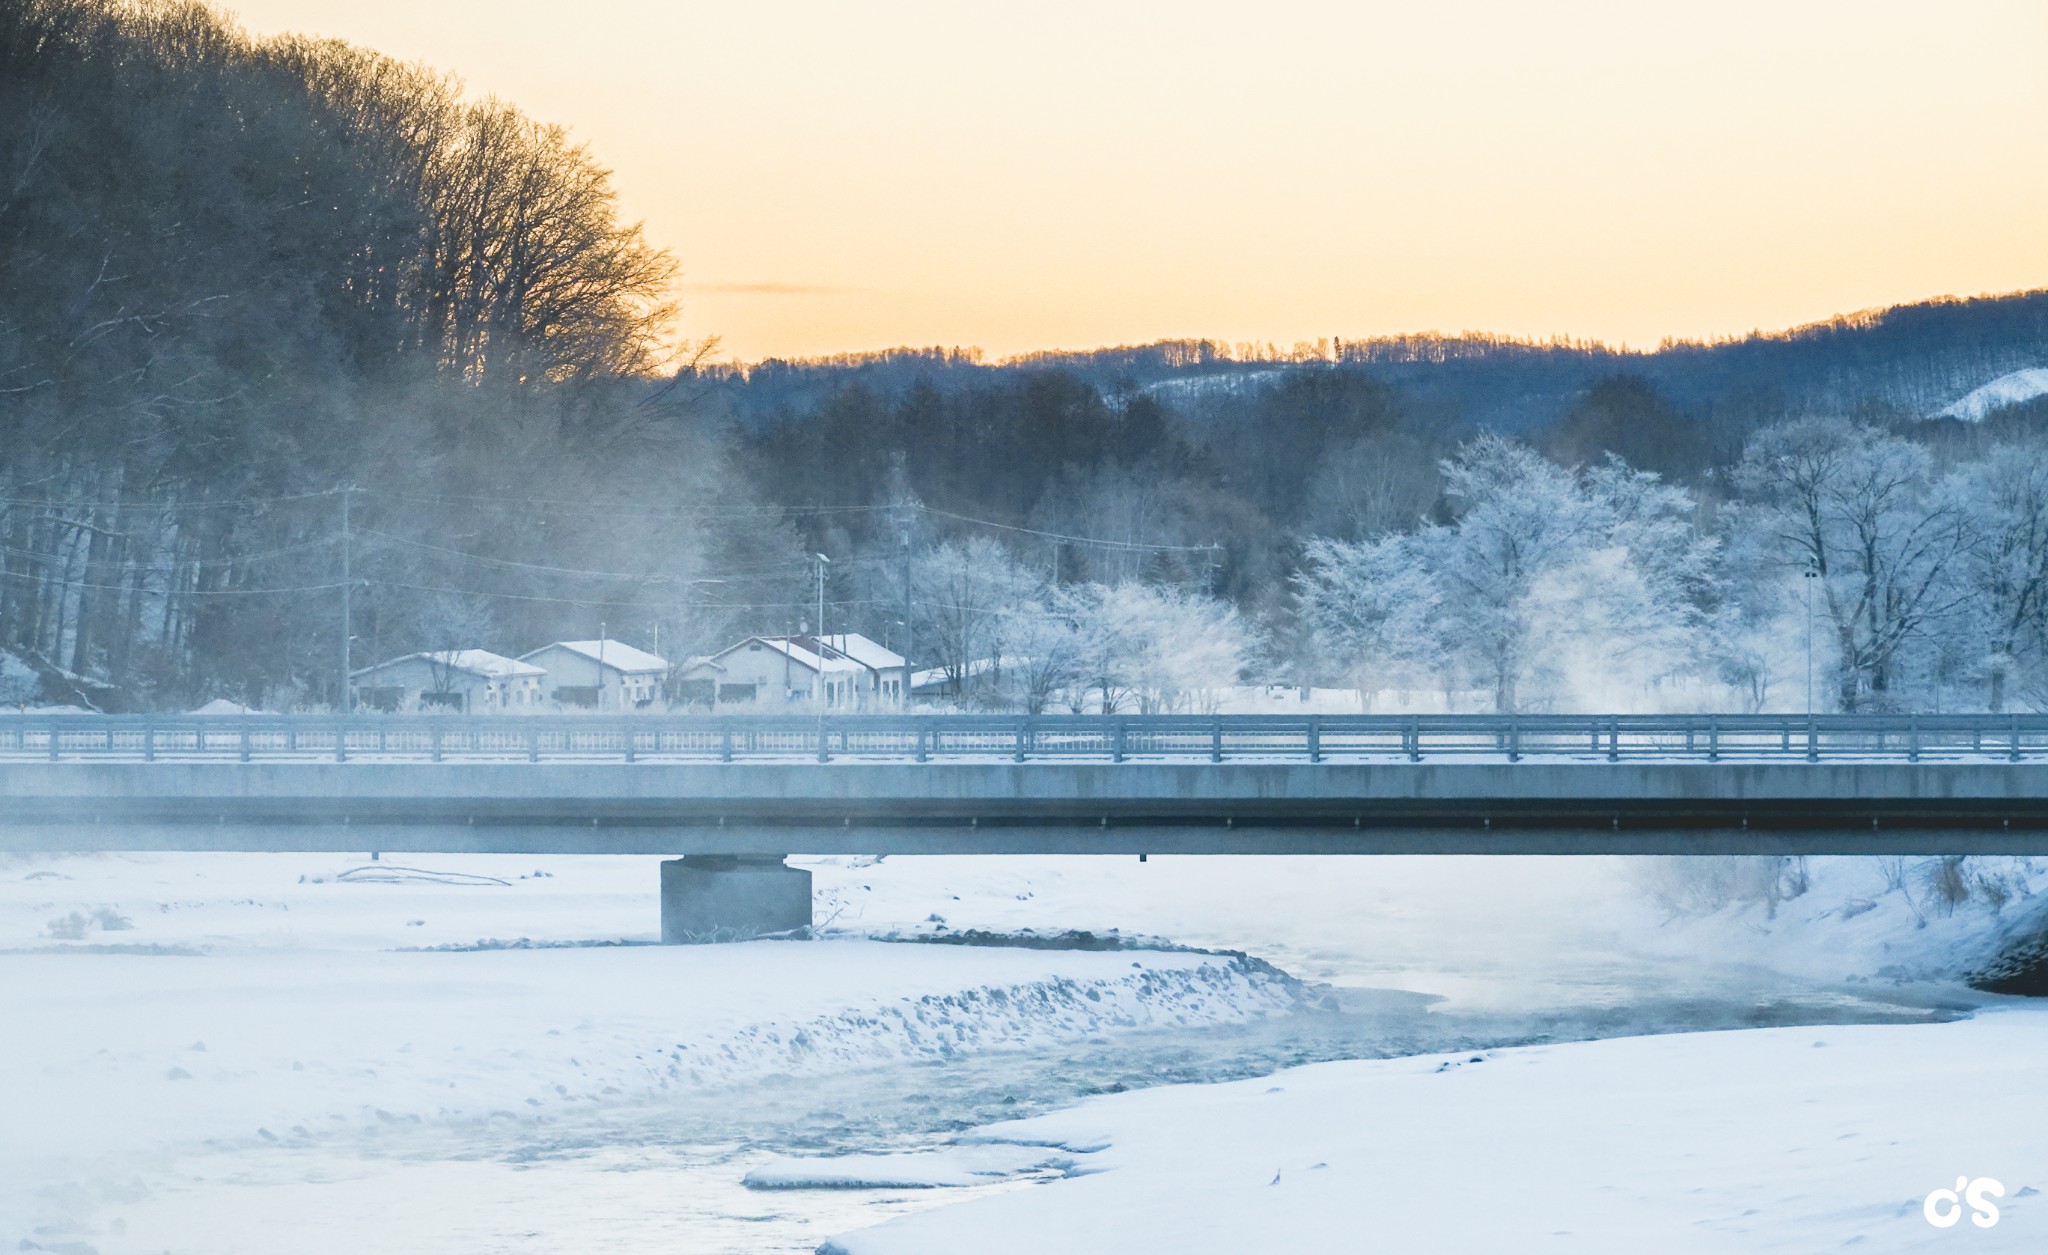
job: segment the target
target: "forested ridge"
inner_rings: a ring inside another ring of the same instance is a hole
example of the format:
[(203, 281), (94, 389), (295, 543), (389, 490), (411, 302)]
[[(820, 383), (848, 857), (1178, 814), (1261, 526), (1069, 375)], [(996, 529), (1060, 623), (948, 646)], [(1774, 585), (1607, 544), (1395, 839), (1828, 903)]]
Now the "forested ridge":
[[(1927, 417), (1975, 386), (2048, 361), (2048, 292), (1906, 306), (1775, 333), (1634, 352), (1590, 344), (1426, 335), (1277, 346), (1187, 341), (989, 362), (972, 349), (914, 350), (726, 367), (677, 337), (673, 260), (620, 218), (608, 171), (567, 132), (425, 68), (331, 41), (250, 39), (204, 6), (103, 0), (0, 0), (0, 648), (33, 667), (39, 697), (116, 708), (176, 707), (217, 695), (278, 708), (333, 700), (342, 666), (340, 593), (350, 592), (355, 667), (410, 650), (477, 646), (515, 654), (554, 638), (609, 633), (678, 658), (816, 619), (816, 553), (827, 554), (826, 629), (916, 642), (916, 662), (957, 677), (961, 700), (1030, 707), (1184, 706), (1239, 678), (1477, 695), (1502, 708), (1564, 708), (1580, 702), (1781, 705), (1805, 662), (1785, 656), (1815, 596), (1825, 702), (1846, 708), (2029, 704), (2048, 695), (2048, 561), (2032, 402), (1971, 425)], [(1787, 483), (1771, 469), (1806, 458), (1812, 474)]]

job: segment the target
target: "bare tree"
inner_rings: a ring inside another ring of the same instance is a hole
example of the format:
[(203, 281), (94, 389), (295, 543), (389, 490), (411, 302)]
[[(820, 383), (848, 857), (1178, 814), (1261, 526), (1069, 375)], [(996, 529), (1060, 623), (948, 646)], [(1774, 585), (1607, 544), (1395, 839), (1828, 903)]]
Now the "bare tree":
[(1928, 450), (1861, 424), (1838, 419), (1804, 419), (1765, 429), (1751, 439), (1734, 480), (1752, 505), (1745, 522), (1767, 538), (1773, 559), (1790, 574), (1814, 571), (1837, 653), (1836, 702), (1842, 711), (1893, 707), (1902, 651), (1961, 604), (1957, 576), (1970, 536), (1961, 504), (1935, 491)]

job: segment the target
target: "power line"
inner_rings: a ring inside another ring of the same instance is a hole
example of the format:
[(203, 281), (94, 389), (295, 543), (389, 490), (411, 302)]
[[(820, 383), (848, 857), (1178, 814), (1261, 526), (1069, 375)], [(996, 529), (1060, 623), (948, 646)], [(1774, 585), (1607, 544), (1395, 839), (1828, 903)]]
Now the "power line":
[(262, 497), (168, 500), (91, 500), (0, 496), (0, 505), (67, 510), (91, 510), (156, 512), (270, 505), (334, 497), (338, 490), (330, 490)]
[[(464, 559), (481, 564), (542, 573), (594, 578), (681, 584), (701, 584), (721, 582), (725, 579), (792, 571), (810, 565), (806, 560), (789, 560), (764, 566), (725, 569), (714, 577), (684, 579), (660, 573), (606, 571), (539, 564), (475, 554), (371, 529), (357, 529), (356, 535), (371, 537), (408, 547)], [(845, 566), (884, 560), (878, 556), (845, 559)]]
[[(813, 602), (768, 603), (628, 601), (609, 599), (535, 595), (418, 584), (378, 579), (363, 579), (359, 584), (413, 591), (576, 606), (601, 606), (648, 609), (769, 610), (807, 610), (813, 608)], [(828, 602), (833, 607), (862, 606), (884, 604), (875, 599)]]
[(432, 495), (362, 488), (362, 494), (386, 499), (447, 506), (480, 505), (515, 508), (531, 513), (597, 517), (763, 517), (790, 514), (868, 513), (896, 509), (889, 505), (792, 505), (766, 504), (750, 506), (716, 505), (694, 505), (679, 503), (594, 503), (590, 501), (513, 496)]
[[(330, 536), (266, 551), (215, 558), (197, 558), (166, 563), (139, 564), (124, 561), (114, 564), (124, 571), (143, 573), (174, 574), (201, 568), (228, 566), (292, 555), (332, 545), (337, 538)], [(0, 546), (0, 554), (25, 560), (53, 565), (75, 560), (56, 555), (9, 546)]]
[(1198, 545), (1179, 545), (1124, 541), (1071, 535), (986, 520), (920, 505), (911, 507), (927, 514), (965, 523), (1056, 540), (1061, 542), (1120, 551), (1145, 552), (1187, 552), (1213, 553), (1222, 547), (1214, 544)]

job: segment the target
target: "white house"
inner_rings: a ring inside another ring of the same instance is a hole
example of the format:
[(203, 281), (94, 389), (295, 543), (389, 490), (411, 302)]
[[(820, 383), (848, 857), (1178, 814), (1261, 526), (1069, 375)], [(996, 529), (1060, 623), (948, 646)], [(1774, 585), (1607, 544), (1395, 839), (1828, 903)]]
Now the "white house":
[(480, 649), (466, 649), (415, 653), (352, 672), (351, 687), (356, 709), (387, 711), (438, 710), (471, 713), (519, 713), (537, 710), (543, 701), (544, 668)]
[(661, 698), (669, 667), (667, 660), (613, 639), (558, 641), (523, 655), (519, 660), (546, 670), (541, 685), (545, 700), (563, 705), (615, 710), (650, 706)]
[(859, 633), (828, 636), (750, 637), (684, 669), (680, 676), (684, 692), (701, 701), (707, 694), (715, 705), (760, 705), (772, 708), (797, 703), (814, 703), (841, 710), (898, 708), (904, 700), (904, 659)]

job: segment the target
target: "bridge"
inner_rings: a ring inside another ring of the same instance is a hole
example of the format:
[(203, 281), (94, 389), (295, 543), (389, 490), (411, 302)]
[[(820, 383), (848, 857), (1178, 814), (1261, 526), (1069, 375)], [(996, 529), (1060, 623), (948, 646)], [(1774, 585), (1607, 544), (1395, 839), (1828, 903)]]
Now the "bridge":
[(2048, 716), (1336, 716), (898, 716), (190, 717), (0, 715), (0, 852), (117, 850), (617, 853), (681, 856), (662, 864), (663, 933), (669, 940), (788, 931), (810, 922), (810, 873), (784, 864), (787, 854), (2048, 854)]

